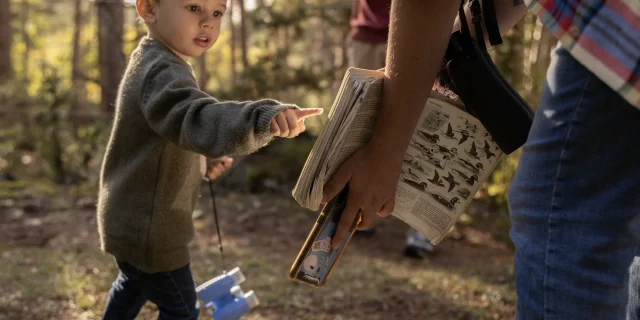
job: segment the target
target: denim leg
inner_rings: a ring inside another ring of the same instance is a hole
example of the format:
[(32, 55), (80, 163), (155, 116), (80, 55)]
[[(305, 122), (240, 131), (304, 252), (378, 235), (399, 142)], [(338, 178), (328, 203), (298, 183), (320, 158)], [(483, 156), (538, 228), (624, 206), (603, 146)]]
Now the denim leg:
[(102, 319), (105, 320), (131, 320), (135, 318), (146, 301), (140, 290), (139, 283), (137, 282), (135, 274), (131, 274), (131, 270), (123, 269), (119, 264), (119, 273), (109, 292), (108, 297)]
[(640, 112), (626, 102), (561, 48), (557, 48), (553, 53), (542, 96), (528, 140), (523, 147), (520, 164), (509, 190), (509, 202), (512, 226), (510, 234), (516, 248), (514, 260), (517, 295), (516, 319), (624, 319), (628, 300), (629, 268), (640, 244)]
[(640, 320), (640, 257), (636, 255), (629, 270), (630, 275), (629, 286), (629, 299), (627, 309), (627, 320)]
[(197, 319), (199, 312), (197, 305), (197, 297), (195, 289), (195, 285), (189, 265), (186, 266), (169, 272), (165, 272), (150, 274), (145, 274), (140, 278), (141, 284), (141, 290), (148, 300), (156, 304), (159, 310), (159, 320), (178, 320)]

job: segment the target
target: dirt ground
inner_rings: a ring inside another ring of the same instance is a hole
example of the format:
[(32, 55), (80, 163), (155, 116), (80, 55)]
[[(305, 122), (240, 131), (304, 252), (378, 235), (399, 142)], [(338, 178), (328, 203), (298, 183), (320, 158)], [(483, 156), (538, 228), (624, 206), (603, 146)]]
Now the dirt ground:
[[(338, 264), (326, 287), (319, 289), (288, 280), (288, 271), (316, 217), (315, 213), (300, 208), (289, 196), (272, 194), (244, 195), (229, 193), (218, 198), (227, 267), (239, 266), (248, 280), (241, 286), (245, 291), (254, 290), (262, 303), (243, 319), (512, 319), (515, 300), (512, 270), (512, 252), (491, 229), (469, 224), (459, 226), (456, 237), (450, 236), (437, 246), (437, 251), (422, 261), (402, 257), (406, 225), (397, 219), (388, 219), (379, 224), (376, 234), (370, 237), (356, 235)], [(99, 251), (96, 231), (95, 210), (91, 204), (95, 199), (81, 199), (70, 205), (63, 200), (49, 200), (23, 205), (9, 199), (0, 199), (0, 319), (99, 319), (111, 282), (115, 279), (116, 271), (112, 258)], [(197, 234), (191, 246), (193, 274), (197, 285), (220, 274), (221, 269), (209, 198), (202, 198), (201, 205), (204, 215), (195, 221)], [(148, 302), (137, 319), (157, 319), (157, 308)], [(211, 319), (203, 309), (200, 319)]]

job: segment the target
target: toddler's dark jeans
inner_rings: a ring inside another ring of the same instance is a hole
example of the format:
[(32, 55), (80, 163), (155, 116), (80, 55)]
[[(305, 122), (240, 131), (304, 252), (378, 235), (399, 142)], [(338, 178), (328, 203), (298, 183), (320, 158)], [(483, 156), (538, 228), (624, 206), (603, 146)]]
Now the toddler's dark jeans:
[(189, 319), (197, 319), (199, 311), (197, 304), (197, 299), (194, 283), (189, 265), (169, 272), (151, 273), (144, 272), (125, 262), (116, 261), (119, 271), (118, 275), (111, 287), (102, 320), (123, 320), (134, 319), (147, 300), (157, 305), (159, 312), (159, 319), (163, 320), (176, 319), (184, 320)]

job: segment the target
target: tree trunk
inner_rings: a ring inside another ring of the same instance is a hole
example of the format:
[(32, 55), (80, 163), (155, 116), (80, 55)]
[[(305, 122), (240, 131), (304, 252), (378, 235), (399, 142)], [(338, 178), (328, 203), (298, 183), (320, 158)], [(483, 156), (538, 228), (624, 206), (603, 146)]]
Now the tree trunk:
[(237, 78), (236, 69), (236, 55), (235, 57), (236, 49), (236, 35), (234, 23), (233, 18), (234, 5), (235, 1), (231, 1), (229, 5), (229, 15), (231, 39), (231, 80), (232, 86), (236, 85)]
[(23, 59), (22, 74), (24, 81), (28, 82), (29, 59), (30, 49), (30, 39), (27, 28), (27, 24), (29, 19), (29, 4), (28, 0), (22, 0), (22, 6), (21, 10), (22, 15), (21, 34), (23, 42), (24, 42), (25, 48), (22, 59)]
[(114, 111), (114, 106), (117, 95), (118, 86), (125, 67), (125, 60), (123, 52), (123, 5), (122, 1), (118, 0), (96, 0), (98, 19), (99, 62), (100, 68), (101, 107), (104, 112), (111, 113)]
[(209, 74), (208, 74), (206, 66), (207, 66), (206, 59), (207, 53), (206, 55), (206, 52), (196, 59), (197, 64), (198, 76), (198, 83), (199, 87), (202, 91), (206, 91), (206, 86), (208, 82), (209, 78)]
[(10, 0), (0, 0), (0, 82), (6, 81), (12, 78), (13, 74), (11, 59), (12, 35), (13, 35), (11, 27), (11, 15)]
[(503, 38), (505, 43), (497, 48), (498, 52), (496, 55), (496, 64), (505, 78), (514, 88), (517, 92), (521, 93), (523, 86), (524, 62), (523, 42), (524, 40), (524, 27), (527, 21), (524, 19), (517, 23)]
[(81, 69), (80, 60), (81, 62), (80, 38), (83, 19), (82, 4), (83, 0), (74, 0), (74, 28), (72, 42), (72, 65), (71, 76), (73, 89), (71, 95), (71, 115), (73, 119), (73, 114), (77, 109), (83, 99), (84, 95), (82, 88), (83, 88), (83, 81), (80, 75)]
[(525, 46), (524, 55), (524, 64), (523, 73), (524, 75), (523, 92), (522, 96), (528, 101), (534, 94), (534, 87), (536, 79), (536, 71), (535, 69), (538, 56), (538, 52), (540, 48), (540, 39), (543, 29), (543, 25), (535, 16), (527, 15), (525, 25), (524, 43), (529, 44)]
[(246, 21), (246, 17), (245, 6), (244, 0), (238, 0), (238, 4), (240, 12), (240, 41), (242, 58), (243, 72), (248, 68), (247, 45)]
[(537, 108), (544, 85), (547, 70), (550, 63), (550, 54), (557, 42), (556, 38), (551, 34), (547, 28), (542, 28), (538, 46), (537, 57), (536, 56), (533, 77), (533, 83), (531, 92), (532, 94), (530, 101), (532, 107)]

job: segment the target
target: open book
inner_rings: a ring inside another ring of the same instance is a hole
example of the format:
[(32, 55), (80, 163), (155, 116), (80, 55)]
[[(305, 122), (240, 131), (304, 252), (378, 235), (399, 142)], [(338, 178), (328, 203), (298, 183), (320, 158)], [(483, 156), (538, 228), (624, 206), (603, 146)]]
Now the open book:
[[(402, 220), (423, 234), (434, 244), (440, 243), (472, 200), (474, 195), (493, 170), (503, 154), (489, 134), (477, 119), (465, 112), (459, 104), (433, 91), (424, 108), (405, 154), (396, 195), (395, 207), (392, 215)], [(353, 68), (348, 68), (329, 115), (329, 120), (322, 129), (305, 164), (293, 193), (294, 198), (301, 206), (314, 210), (319, 210), (324, 185), (352, 154), (367, 143), (374, 127), (382, 96), (383, 72)]]

